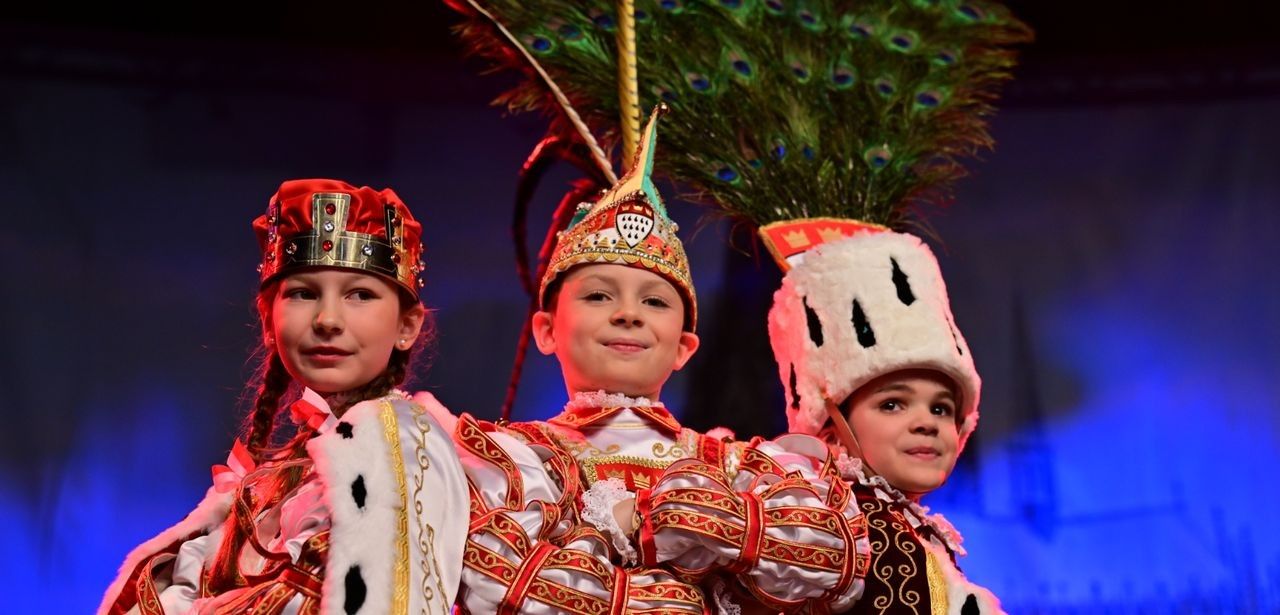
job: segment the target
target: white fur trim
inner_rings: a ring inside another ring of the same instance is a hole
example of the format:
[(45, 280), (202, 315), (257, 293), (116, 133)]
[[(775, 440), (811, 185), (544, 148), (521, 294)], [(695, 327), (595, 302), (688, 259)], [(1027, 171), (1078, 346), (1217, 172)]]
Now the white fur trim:
[(1006, 612), (1001, 608), (999, 599), (989, 590), (970, 581), (952, 563), (950, 557), (942, 547), (926, 541), (922, 541), (930, 556), (934, 559), (944, 578), (948, 600), (947, 615), (960, 615), (966, 602), (971, 594), (974, 598), (980, 615), (1002, 615)]
[(712, 428), (706, 432), (706, 436), (713, 439), (720, 440), (728, 439), (731, 440), (736, 440), (736, 436), (734, 432), (726, 427), (720, 426)]
[(103, 600), (97, 611), (98, 615), (105, 615), (109, 609), (119, 596), (129, 576), (141, 562), (176, 542), (184, 540), (194, 534), (211, 533), (226, 520), (234, 492), (219, 493), (211, 487), (196, 508), (181, 521), (131, 551), (120, 568), (117, 576), (105, 593)]
[[(331, 541), (322, 596), (322, 613), (343, 613), (347, 578), (356, 565), (367, 592), (358, 614), (391, 613), (396, 579), (395, 568), (401, 554), (399, 544), (401, 514), (407, 517), (409, 611), (445, 614), (456, 596), (469, 513), (465, 479), (456, 454), (446, 431), (417, 405), (396, 397), (358, 403), (346, 412), (335, 429), (312, 440), (307, 448), (326, 487), (326, 501), (332, 516)], [(360, 507), (353, 486), (359, 481), (363, 486), (364, 502)], [(400, 459), (392, 459), (395, 452), (388, 435), (400, 444)], [(392, 424), (384, 423), (383, 412), (390, 407)]]
[[(786, 395), (789, 427), (792, 432), (816, 434), (827, 420), (826, 401), (841, 402), (869, 380), (894, 371), (917, 368), (936, 370), (952, 378), (960, 389), (961, 407), (960, 448), (976, 426), (981, 384), (967, 344), (954, 323), (945, 286), (935, 256), (920, 239), (908, 234), (886, 232), (859, 235), (815, 247), (785, 275), (769, 315), (770, 339)], [(851, 322), (856, 299), (874, 334), (875, 344), (864, 348)], [(901, 300), (893, 278), (893, 261), (905, 275), (914, 300), (908, 305)], [(818, 346), (811, 337), (807, 306), (821, 323), (822, 346)], [(796, 385), (791, 385), (794, 368)]]
[(614, 508), (617, 503), (634, 498), (636, 495), (627, 490), (625, 483), (620, 479), (615, 477), (595, 482), (582, 496), (583, 507), (581, 516), (582, 520), (591, 524), (611, 539), (612, 544), (627, 564), (635, 564), (638, 560), (637, 552), (617, 522), (614, 513)]

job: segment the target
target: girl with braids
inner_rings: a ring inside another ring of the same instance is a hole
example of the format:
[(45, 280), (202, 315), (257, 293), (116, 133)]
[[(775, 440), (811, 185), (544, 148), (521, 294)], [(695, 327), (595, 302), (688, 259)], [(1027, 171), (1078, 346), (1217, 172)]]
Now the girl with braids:
[(98, 613), (447, 613), (457, 589), (468, 516), (466, 481), (448, 434), (417, 404), (396, 388), (404, 382), (415, 349), (421, 345), (427, 312), (417, 295), (422, 269), (421, 227), (395, 193), (331, 180), (285, 181), (254, 225), (263, 254), (258, 304), (265, 354), (255, 402), (226, 465), (215, 466), (213, 486), (189, 517), (131, 552)]

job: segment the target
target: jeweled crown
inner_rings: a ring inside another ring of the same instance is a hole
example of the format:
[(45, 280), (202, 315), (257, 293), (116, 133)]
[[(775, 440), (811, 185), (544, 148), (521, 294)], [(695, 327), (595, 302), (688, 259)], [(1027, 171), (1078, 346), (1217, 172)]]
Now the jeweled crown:
[(685, 329), (692, 332), (697, 327), (696, 297), (684, 248), (677, 235), (678, 227), (668, 216), (662, 199), (651, 178), (656, 140), (657, 120), (667, 109), (660, 105), (654, 111), (641, 137), (634, 162), (628, 172), (595, 203), (583, 203), (566, 230), (561, 232), (539, 290), (540, 305), (544, 308), (549, 304), (548, 290), (559, 276), (576, 266), (584, 264), (618, 264), (650, 270), (672, 283), (681, 295), (685, 305)]
[(259, 269), (263, 286), (289, 273), (310, 267), (332, 267), (358, 270), (382, 276), (394, 282), (411, 296), (416, 298), (425, 265), (422, 261), (421, 226), (391, 188), (378, 191), (368, 187), (356, 187), (342, 181), (326, 179), (286, 180), (269, 202), (268, 211), (252, 223), (263, 254)]

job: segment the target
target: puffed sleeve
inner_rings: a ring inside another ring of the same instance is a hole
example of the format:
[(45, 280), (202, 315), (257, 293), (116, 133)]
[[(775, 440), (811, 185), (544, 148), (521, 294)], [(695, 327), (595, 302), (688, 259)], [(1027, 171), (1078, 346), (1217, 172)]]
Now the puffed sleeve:
[(580, 491), (579, 474), (571, 456), (555, 447), (528, 444), (464, 415), (458, 422), (455, 437), (470, 485), (472, 517), (464, 558), (463, 581), (458, 603), (471, 613), (614, 613), (619, 614), (704, 613), (704, 599), (699, 588), (676, 579), (670, 572), (657, 569), (625, 569), (611, 562), (609, 543), (598, 530), (577, 520), (575, 503)]
[(211, 487), (197, 507), (182, 521), (134, 549), (127, 557), (116, 579), (107, 590), (97, 612), (101, 615), (120, 615), (141, 610), (137, 605), (145, 603), (154, 612), (184, 612), (198, 596), (202, 570), (208, 555), (217, 548), (221, 537), (221, 527), (228, 513), (232, 494), (228, 490)]
[(790, 612), (816, 605), (838, 611), (849, 608), (862, 594), (870, 553), (866, 522), (846, 482), (840, 480), (823, 442), (809, 436), (791, 435), (738, 448), (737, 471), (731, 478), (720, 468), (690, 458), (670, 465), (652, 488), (637, 494), (637, 544), (643, 565), (663, 565), (681, 573), (682, 578), (697, 580), (718, 571), (735, 574), (752, 595), (771, 608)]

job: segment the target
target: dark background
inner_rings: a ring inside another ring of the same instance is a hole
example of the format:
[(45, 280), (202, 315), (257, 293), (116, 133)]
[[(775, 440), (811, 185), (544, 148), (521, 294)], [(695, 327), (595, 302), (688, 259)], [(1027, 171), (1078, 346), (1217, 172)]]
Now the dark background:
[[(542, 121), (486, 106), (508, 77), (480, 77), (447, 30), (454, 17), (439, 4), (366, 2), (6, 8), (0, 27), (0, 249), (3, 431), (0, 453), (0, 576), (17, 611), (88, 612), (128, 549), (177, 520), (196, 502), (232, 439), (256, 337), (251, 310), (258, 254), (248, 225), (283, 179), (323, 175), (398, 191), (424, 224), (428, 267), (425, 301), (437, 311), (439, 331), (433, 362), (417, 382), (455, 410), (494, 418), (501, 402), (523, 310), (508, 231), (516, 169), (542, 133)], [(927, 501), (965, 531), (972, 554), (961, 562), (972, 578), (993, 588), (1012, 612), (1274, 612), (1280, 608), (1280, 541), (1268, 530), (1280, 500), (1271, 480), (1280, 458), (1280, 280), (1277, 275), (1280, 183), (1280, 48), (1271, 17), (1245, 2), (1196, 5), (1024, 1), (1009, 3), (1037, 31), (992, 126), (998, 144), (960, 185), (956, 203), (933, 219), (946, 244), (937, 246), (957, 314), (985, 379), (982, 427), (950, 483)], [(748, 239), (676, 202), (671, 212), (684, 228), (702, 308), (703, 351), (664, 391), (664, 399), (692, 426), (729, 425), (741, 436), (772, 435), (781, 427), (781, 395), (764, 336), (764, 314), (779, 275), (771, 263), (724, 247)], [(532, 353), (517, 403), (516, 418), (546, 418), (565, 400), (556, 364)], [(544, 182), (532, 219), (544, 221), (572, 172), (561, 168)]]

